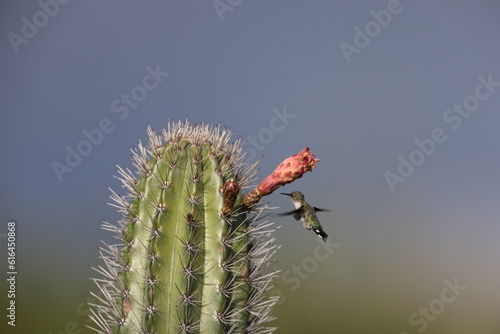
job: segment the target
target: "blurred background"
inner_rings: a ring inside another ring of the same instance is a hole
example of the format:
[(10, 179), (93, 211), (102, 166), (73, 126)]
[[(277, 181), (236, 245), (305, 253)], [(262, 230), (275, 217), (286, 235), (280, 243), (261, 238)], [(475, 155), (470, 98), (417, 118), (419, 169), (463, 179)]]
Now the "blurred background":
[[(496, 1), (271, 1), (95, 1), (32, 0), (0, 2), (1, 59), (0, 94), (1, 113), (0, 240), (2, 268), (7, 268), (7, 221), (17, 220), (16, 327), (7, 326), (6, 307), (7, 296), (6, 269), (2, 275), (2, 333), (88, 333), (85, 303), (96, 275), (90, 267), (99, 265), (98, 252), (99, 240), (112, 241), (111, 234), (100, 229), (101, 219), (115, 221), (119, 215), (108, 204), (108, 186), (121, 192), (120, 184), (114, 177), (116, 165), (131, 166), (129, 149), (145, 136), (148, 123), (158, 132), (171, 120), (205, 121), (229, 127), (245, 141), (250, 156), (263, 157), (258, 176), (268, 175), (281, 160), (308, 146), (320, 161), (316, 170), (282, 189), (286, 192), (301, 190), (311, 204), (332, 210), (319, 216), (331, 241), (324, 248), (317, 237), (290, 217), (270, 217), (281, 227), (276, 235), (281, 246), (273, 266), (282, 270), (273, 293), (283, 295), (274, 313), (279, 334), (292, 333), (491, 334), (500, 332), (500, 131), (500, 43), (500, 3)], [(266, 199), (280, 211), (291, 210), (289, 198), (273, 194)], [(89, 147), (86, 134), (100, 132)]]

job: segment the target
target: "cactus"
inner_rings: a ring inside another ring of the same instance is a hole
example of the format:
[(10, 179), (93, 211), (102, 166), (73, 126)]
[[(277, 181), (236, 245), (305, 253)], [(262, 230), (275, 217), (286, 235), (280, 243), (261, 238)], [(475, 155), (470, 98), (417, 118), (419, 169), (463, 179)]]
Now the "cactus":
[(257, 205), (261, 197), (270, 193), (280, 186), (292, 181), (313, 168), (317, 159), (306, 149), (283, 163), (256, 188), (243, 197), (242, 193), (254, 179), (256, 163), (246, 164), (239, 140), (231, 144), (231, 131), (206, 124), (194, 124), (179, 121), (168, 125), (160, 137), (148, 126), (148, 142), (145, 146), (140, 141), (133, 153), (132, 161), (137, 169), (138, 179), (127, 169), (118, 167), (118, 178), (129, 193), (123, 197), (111, 190), (111, 198), (123, 217), (116, 225), (103, 221), (103, 229), (114, 232), (120, 241), (117, 245), (105, 245), (99, 249), (104, 265), (95, 269), (103, 277), (94, 279), (100, 291), (92, 294), (99, 302), (90, 305), (90, 316), (94, 323), (93, 329), (100, 333), (272, 333), (274, 328), (265, 326), (273, 317), (269, 314), (278, 297), (265, 295), (278, 271), (265, 270), (277, 247), (274, 243), (272, 223), (262, 220), (267, 205)]

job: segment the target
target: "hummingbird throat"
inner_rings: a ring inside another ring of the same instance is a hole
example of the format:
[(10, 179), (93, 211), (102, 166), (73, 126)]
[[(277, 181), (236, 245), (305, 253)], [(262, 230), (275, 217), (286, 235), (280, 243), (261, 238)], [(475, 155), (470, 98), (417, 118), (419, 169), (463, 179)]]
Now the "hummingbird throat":
[(299, 201), (292, 200), (293, 206), (294, 204), (295, 209), (299, 209), (302, 205), (303, 204)]

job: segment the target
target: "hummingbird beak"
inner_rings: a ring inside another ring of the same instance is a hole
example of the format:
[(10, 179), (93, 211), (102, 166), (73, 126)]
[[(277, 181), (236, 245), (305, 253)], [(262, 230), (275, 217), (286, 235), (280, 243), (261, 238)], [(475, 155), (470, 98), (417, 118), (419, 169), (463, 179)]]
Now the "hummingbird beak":
[(280, 194), (289, 196), (292, 194), (288, 193), (282, 193)]

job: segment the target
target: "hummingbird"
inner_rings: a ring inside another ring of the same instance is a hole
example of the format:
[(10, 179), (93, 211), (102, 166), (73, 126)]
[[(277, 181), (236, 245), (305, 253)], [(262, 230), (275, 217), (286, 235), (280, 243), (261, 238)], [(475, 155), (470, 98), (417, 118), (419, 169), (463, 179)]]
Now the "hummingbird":
[(292, 215), (295, 220), (301, 220), (304, 226), (308, 230), (312, 230), (321, 238), (326, 242), (328, 235), (324, 232), (319, 220), (316, 214), (316, 211), (330, 211), (312, 206), (305, 201), (305, 197), (300, 191), (295, 191), (290, 193), (282, 193), (280, 194), (289, 196), (291, 200), (295, 207), (295, 210), (289, 211), (277, 215), (282, 216)]

